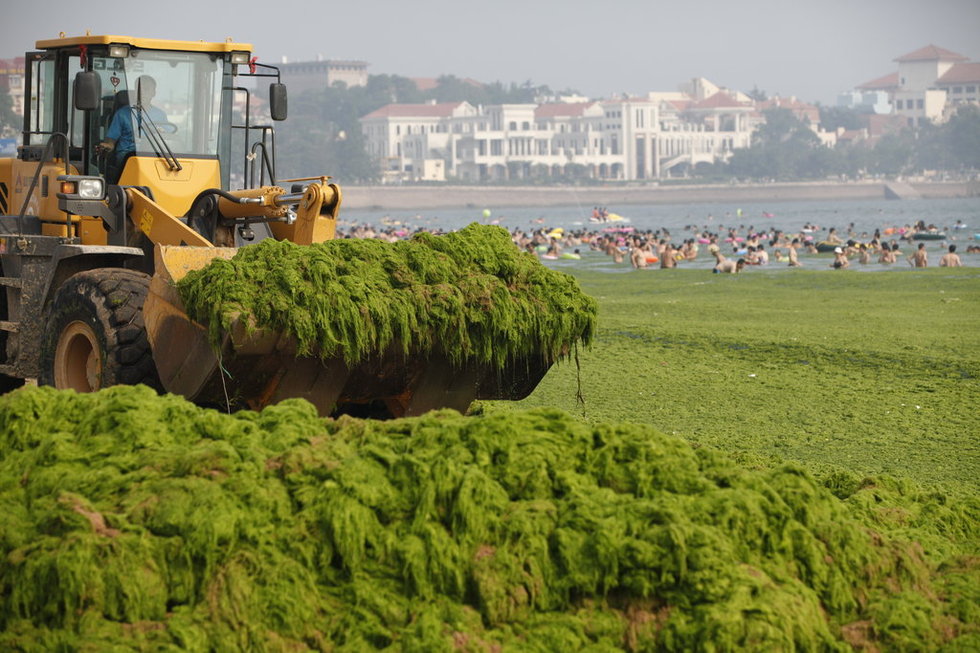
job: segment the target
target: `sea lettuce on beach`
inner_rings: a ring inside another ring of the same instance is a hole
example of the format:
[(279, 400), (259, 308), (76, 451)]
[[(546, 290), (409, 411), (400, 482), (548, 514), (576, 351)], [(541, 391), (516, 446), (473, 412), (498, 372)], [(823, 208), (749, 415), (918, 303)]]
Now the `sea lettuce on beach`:
[(176, 285), (190, 317), (208, 326), (211, 339), (217, 345), (235, 318), (244, 315), (256, 326), (290, 334), (297, 340), (299, 353), (327, 357), (342, 356), (351, 365), (394, 344), (410, 355), (440, 349), (452, 360), (475, 359), (502, 368), (511, 360), (539, 354), (551, 362), (567, 356), (578, 342), (589, 344), (596, 328), (596, 302), (582, 292), (573, 277), (545, 267), (533, 255), (519, 251), (503, 228), (476, 224), (446, 235), (419, 233), (408, 240), (390, 243), (372, 239), (342, 239), (306, 246), (269, 239), (243, 248), (230, 260), (217, 259), (201, 270), (191, 272)]
[(977, 641), (978, 503), (975, 497), (917, 496), (897, 484), (839, 479), (834, 492), (799, 467), (752, 468), (642, 425), (615, 423), (589, 425), (552, 409), (468, 418), (450, 410), (385, 422), (349, 418), (323, 419), (302, 399), (228, 416), (143, 387), (119, 387), (88, 394), (29, 387), (0, 398), (0, 502), (5, 516), (0, 535), (0, 648), (7, 650), (173, 650), (360, 651), (386, 648), (427, 651), (554, 650), (933, 650), (945, 644), (966, 650)]

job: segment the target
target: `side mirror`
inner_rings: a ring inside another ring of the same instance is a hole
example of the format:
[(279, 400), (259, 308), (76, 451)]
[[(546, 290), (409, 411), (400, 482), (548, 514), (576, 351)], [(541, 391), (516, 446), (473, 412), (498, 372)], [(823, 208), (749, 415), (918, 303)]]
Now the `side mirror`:
[(99, 75), (93, 71), (81, 71), (76, 74), (74, 81), (73, 98), (74, 108), (77, 110), (96, 110), (99, 106), (101, 95), (101, 83)]
[(284, 121), (287, 117), (287, 95), (286, 86), (281, 83), (274, 83), (270, 85), (270, 110), (272, 119), (276, 121)]

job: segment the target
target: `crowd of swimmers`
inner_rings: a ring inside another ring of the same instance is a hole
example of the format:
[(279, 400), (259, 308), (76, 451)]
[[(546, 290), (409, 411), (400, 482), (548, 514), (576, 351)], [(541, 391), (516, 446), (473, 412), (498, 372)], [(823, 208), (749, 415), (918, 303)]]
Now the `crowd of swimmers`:
[[(686, 225), (679, 245), (668, 229), (638, 230), (630, 226), (607, 227), (599, 229), (582, 228), (569, 230), (539, 226), (527, 229), (515, 228), (510, 233), (517, 247), (548, 259), (563, 258), (580, 258), (583, 250), (605, 253), (616, 263), (628, 263), (636, 269), (656, 267), (667, 269), (698, 260), (705, 248), (714, 261), (713, 270), (720, 273), (737, 273), (749, 266), (786, 265), (793, 267), (804, 266), (799, 254), (819, 254), (818, 245), (833, 246), (833, 259), (828, 265), (835, 269), (847, 269), (854, 260), (861, 265), (875, 263), (890, 265), (905, 259), (912, 267), (928, 267), (930, 263), (924, 242), (914, 243), (913, 236), (923, 230), (935, 228), (921, 223), (898, 228), (877, 229), (872, 233), (857, 233), (852, 223), (843, 238), (835, 227), (825, 231), (818, 226), (807, 223), (799, 232), (789, 233), (777, 229), (757, 230), (752, 226), (728, 227)], [(386, 225), (376, 228), (367, 223), (338, 230), (338, 237), (373, 238), (394, 241), (409, 237), (414, 231), (402, 225)], [(962, 266), (956, 244), (942, 244), (946, 250), (937, 263), (944, 268)], [(967, 253), (980, 253), (979, 244), (966, 247)], [(903, 247), (912, 250), (907, 254), (902, 251)]]
[[(513, 240), (521, 248), (541, 254), (547, 258), (557, 258), (567, 251), (574, 252), (569, 258), (577, 258), (583, 248), (604, 253), (618, 263), (628, 263), (638, 269), (654, 267), (672, 268), (697, 259), (705, 247), (714, 260), (713, 271), (721, 273), (738, 273), (747, 266), (762, 266), (777, 264), (799, 267), (804, 265), (800, 258), (800, 253), (815, 254), (822, 252), (817, 245), (833, 245), (833, 259), (828, 266), (836, 269), (847, 269), (853, 260), (864, 266), (875, 262), (885, 265), (897, 263), (904, 258), (913, 267), (928, 267), (929, 261), (924, 243), (919, 243), (907, 256), (901, 249), (912, 246), (914, 229), (887, 229), (890, 239), (884, 236), (882, 230), (858, 235), (850, 224), (846, 240), (839, 235), (836, 228), (829, 229), (821, 241), (817, 235), (823, 232), (818, 226), (808, 224), (799, 233), (788, 233), (775, 229), (757, 232), (752, 226), (712, 231), (689, 225), (679, 244), (667, 228), (642, 231), (627, 227), (597, 230), (551, 230), (544, 228), (528, 231), (517, 229), (512, 231)], [(944, 267), (956, 267), (962, 264), (955, 244), (948, 244), (938, 264)], [(980, 253), (980, 246), (969, 246), (966, 251)]]

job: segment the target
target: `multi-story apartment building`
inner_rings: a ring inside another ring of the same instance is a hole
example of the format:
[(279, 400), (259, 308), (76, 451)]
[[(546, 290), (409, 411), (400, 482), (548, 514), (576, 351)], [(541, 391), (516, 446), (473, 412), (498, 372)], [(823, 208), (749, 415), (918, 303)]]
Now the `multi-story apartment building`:
[(749, 146), (752, 132), (762, 119), (756, 105), (743, 96), (708, 87), (715, 92), (706, 97), (681, 93), (652, 93), (647, 96), (598, 101), (556, 102), (537, 104), (511, 104), (477, 107), (464, 103), (415, 105), (388, 105), (360, 119), (369, 154), (376, 157), (387, 180), (416, 180), (448, 178), (471, 182), (515, 179), (584, 177), (623, 181), (660, 179), (669, 176), (675, 167), (727, 159), (735, 149)]
[(875, 113), (891, 113), (902, 118), (908, 126), (917, 126), (926, 122), (938, 122), (944, 120), (957, 105), (980, 102), (980, 63), (968, 62), (967, 57), (933, 45), (929, 45), (895, 59), (898, 64), (898, 71), (858, 86), (855, 93), (840, 95), (838, 105), (860, 107), (867, 106), (867, 102), (856, 102), (859, 92), (863, 101), (869, 92), (877, 94), (875, 101)]

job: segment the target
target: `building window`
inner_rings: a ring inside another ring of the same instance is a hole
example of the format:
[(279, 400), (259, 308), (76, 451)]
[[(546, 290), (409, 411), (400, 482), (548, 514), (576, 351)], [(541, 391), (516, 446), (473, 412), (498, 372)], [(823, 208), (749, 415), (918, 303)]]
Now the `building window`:
[(920, 110), (924, 108), (924, 100), (919, 98), (916, 102), (916, 108)]
[(517, 125), (516, 121), (511, 121), (509, 124), (509, 129), (511, 130), (515, 130), (517, 129)]
[(952, 87), (952, 93), (957, 94), (961, 94), (963, 90), (964, 89), (960, 86), (956, 86)]
[(530, 130), (530, 123), (526, 121), (522, 123), (522, 130), (526, 131), (529, 130)]
[(896, 103), (896, 109), (901, 110), (903, 107), (903, 102), (901, 99), (897, 99), (895, 105)]
[(976, 91), (976, 86), (971, 86), (966, 86), (966, 92), (969, 93), (975, 93)]

